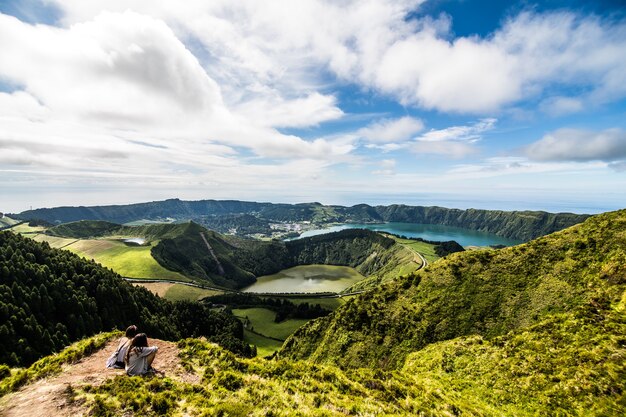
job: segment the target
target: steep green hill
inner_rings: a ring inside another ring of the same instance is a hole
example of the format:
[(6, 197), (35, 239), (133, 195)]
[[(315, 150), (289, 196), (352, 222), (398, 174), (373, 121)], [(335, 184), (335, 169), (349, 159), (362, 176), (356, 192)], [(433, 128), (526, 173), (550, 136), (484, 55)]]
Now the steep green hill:
[[(370, 285), (396, 277), (391, 273), (398, 269), (399, 263), (414, 256), (406, 249), (392, 240), (374, 232), (354, 229), (286, 242), (278, 241), (265, 242), (227, 237), (205, 229), (191, 222), (183, 234), (170, 239), (163, 239), (152, 251), (153, 256), (166, 268), (228, 288), (241, 288), (253, 283), (256, 276), (269, 275), (294, 266), (306, 264), (319, 264), (351, 266), (366, 276), (377, 277)], [(214, 252), (208, 250), (201, 234), (202, 234)]]
[(250, 348), (242, 342), (243, 330), (240, 322), (228, 315), (215, 312), (201, 305), (192, 303), (171, 303), (155, 296), (147, 290), (133, 286), (122, 280), (120, 276), (91, 261), (83, 259), (67, 251), (50, 248), (48, 244), (35, 241), (10, 232), (0, 232), (0, 363), (13, 364), (28, 364), (41, 357), (62, 348), (71, 342), (104, 330), (115, 328), (124, 328), (130, 324), (137, 324), (141, 330), (154, 336), (171, 340), (193, 335), (204, 335), (238, 352), (250, 354)]
[(607, 314), (622, 300), (626, 279), (626, 210), (594, 216), (582, 224), (519, 246), (492, 251), (473, 251), (454, 254), (407, 278), (402, 278), (350, 300), (331, 315), (314, 321), (300, 329), (284, 344), (281, 357), (312, 360), (316, 362), (337, 364), (343, 367), (366, 366), (376, 368), (400, 368), (408, 355), (433, 343), (452, 339), (460, 336), (479, 335), (491, 340), (512, 331), (519, 331), (559, 314), (570, 314), (566, 320), (575, 318), (579, 311), (596, 311), (600, 314)]
[(492, 233), (501, 236), (525, 241), (554, 232), (581, 222), (590, 216), (567, 213), (549, 213), (541, 211), (510, 211), (470, 209), (464, 210), (433, 207), (399, 205), (381, 206), (372, 206), (361, 204), (350, 207), (338, 206), (327, 206), (319, 203), (281, 204), (248, 202), (229, 200), (214, 200), (184, 201), (176, 199), (155, 202), (113, 206), (75, 207), (61, 207), (30, 210), (11, 216), (22, 220), (39, 219), (54, 223), (63, 223), (81, 220), (102, 220), (117, 223), (125, 223), (143, 219), (162, 221), (167, 219), (186, 220), (191, 219), (208, 227), (215, 226), (236, 225), (235, 220), (238, 216), (245, 230), (256, 232), (266, 232), (270, 222), (310, 222), (316, 224), (325, 224), (333, 222), (352, 223), (375, 222), (402, 222), (445, 225)]

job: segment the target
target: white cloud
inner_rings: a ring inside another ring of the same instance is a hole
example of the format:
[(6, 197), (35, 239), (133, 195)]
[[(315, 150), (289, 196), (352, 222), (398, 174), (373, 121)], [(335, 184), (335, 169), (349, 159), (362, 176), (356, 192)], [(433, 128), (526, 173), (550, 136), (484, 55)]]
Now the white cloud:
[(375, 175), (394, 175), (396, 174), (395, 170), (396, 166), (396, 160), (392, 159), (385, 159), (379, 162), (379, 169), (372, 171), (371, 173)]
[(382, 143), (399, 142), (411, 139), (414, 135), (423, 130), (424, 126), (422, 120), (406, 116), (396, 119), (383, 119), (378, 121), (358, 130), (357, 134), (369, 141), (373, 143)]
[(614, 128), (598, 132), (575, 129), (560, 129), (544, 136), (543, 138), (525, 148), (525, 153), (529, 158), (539, 161), (592, 161), (596, 160), (607, 161), (614, 161), (626, 159), (626, 132), (621, 129)]
[(237, 113), (246, 117), (251, 121), (261, 126), (274, 127), (304, 127), (316, 125), (326, 121), (338, 119), (344, 115), (343, 111), (336, 106), (336, 97), (329, 95), (324, 95), (314, 92), (305, 97), (291, 100), (286, 100), (278, 95), (274, 94), (265, 98), (258, 98), (247, 101), (234, 109)]
[(580, 112), (584, 109), (584, 105), (582, 100), (578, 98), (566, 97), (551, 97), (541, 102), (540, 109), (545, 112), (553, 116), (559, 116), (574, 113)]
[(341, 80), (353, 82), (392, 96), (406, 104), (451, 112), (488, 113), (527, 99), (541, 99), (556, 87), (590, 91), (583, 99), (593, 104), (623, 98), (626, 94), (626, 26), (623, 21), (613, 21), (561, 11), (540, 14), (528, 12), (513, 16), (498, 30), (486, 37), (452, 37), (453, 22), (446, 16), (438, 18), (407, 16), (419, 9), (422, 0), (394, 1), (390, 0), (333, 2), (324, 0), (258, 2), (189, 0), (184, 2), (136, 0), (110, 0), (104, 1), (56, 0), (66, 14), (64, 22), (80, 22), (91, 19), (103, 9), (123, 11), (129, 8), (165, 20), (182, 38), (189, 37), (210, 54), (205, 66), (210, 75), (221, 83), (227, 102), (258, 93), (253, 86), (262, 85), (289, 99), (303, 97), (327, 81), (318, 75), (328, 70)]
[(438, 130), (431, 130), (418, 137), (417, 140), (425, 142), (454, 141), (461, 141), (474, 142), (481, 138), (481, 134), (492, 129), (497, 121), (497, 119), (491, 118), (482, 119), (472, 125), (460, 126), (454, 126)]
[(411, 150), (415, 153), (420, 154), (435, 154), (449, 157), (455, 159), (463, 158), (477, 152), (474, 146), (468, 143), (451, 141), (445, 141), (429, 142), (419, 141), (411, 146)]
[[(234, 154), (233, 148), (244, 148), (263, 158), (317, 158), (332, 163), (344, 159), (353, 149), (352, 144), (321, 139), (306, 141), (296, 136), (284, 135), (273, 129), (272, 125), (307, 125), (306, 119), (314, 123), (342, 116), (333, 97), (312, 93), (304, 99), (282, 101), (272, 109), (268, 103), (265, 118), (243, 112), (236, 114), (224, 103), (220, 88), (164, 22), (147, 16), (128, 11), (122, 13), (102, 12), (94, 20), (62, 28), (26, 24), (12, 17), (0, 14), (0, 49), (4, 52), (0, 64), (0, 75), (23, 87), (24, 91), (0, 95), (0, 139), (6, 147), (10, 141), (14, 162), (24, 163), (29, 153), (35, 161), (59, 153), (55, 149), (65, 149), (68, 161), (74, 161), (76, 167), (85, 166), (96, 167), (99, 163), (86, 158), (82, 150), (90, 147), (100, 150), (92, 158), (106, 160), (112, 147), (127, 158), (134, 158), (137, 165), (154, 166), (154, 158), (166, 166), (171, 162), (199, 166), (213, 161), (215, 155)], [(43, 139), (55, 147), (34, 146)]]
[(442, 129), (429, 131), (416, 138), (415, 142), (411, 146), (412, 151), (419, 154), (435, 154), (447, 156), (457, 159), (476, 153), (475, 145), (482, 137), (483, 133), (493, 129), (497, 120), (493, 118), (488, 118), (480, 120), (472, 125), (454, 126)]

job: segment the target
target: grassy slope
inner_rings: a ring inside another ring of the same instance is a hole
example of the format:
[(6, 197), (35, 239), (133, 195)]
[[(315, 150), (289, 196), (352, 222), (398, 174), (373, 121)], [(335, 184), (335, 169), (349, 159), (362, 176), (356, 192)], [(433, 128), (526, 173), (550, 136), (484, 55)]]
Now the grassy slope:
[(66, 238), (60, 237), (50, 236), (43, 234), (38, 234), (32, 237), (35, 241), (42, 242), (47, 242), (51, 247), (59, 249), (64, 248), (68, 246), (73, 243), (77, 242), (77, 239), (73, 238)]
[(291, 319), (276, 323), (274, 321), (276, 314), (275, 312), (264, 308), (252, 308), (248, 309), (236, 309), (232, 310), (234, 315), (242, 319), (248, 318), (251, 325), (251, 330), (264, 336), (268, 336), (272, 338), (280, 339), (284, 340), (296, 330), (308, 321), (304, 319)]
[(14, 225), (20, 221), (13, 219), (6, 216), (3, 217), (0, 217), (0, 229), (13, 226)]
[(190, 279), (177, 272), (170, 271), (158, 264), (151, 254), (151, 246), (128, 246), (122, 242), (110, 240), (82, 240), (74, 244), (70, 245), (65, 248), (87, 259), (93, 259), (104, 266), (112, 269), (124, 277), (142, 278), (169, 279), (183, 281), (190, 281)]
[(170, 287), (163, 297), (171, 301), (187, 300), (191, 300), (193, 301), (201, 299), (208, 296), (220, 294), (222, 293), (220, 292), (193, 287), (188, 286), (186, 285), (176, 284)]
[(436, 245), (431, 244), (424, 242), (414, 240), (406, 239), (399, 238), (394, 236), (393, 238), (399, 243), (404, 246), (408, 247), (413, 250), (423, 255), (427, 262), (431, 263), (435, 261), (440, 258), (435, 252)]
[[(622, 417), (626, 411), (624, 353), (624, 336), (618, 337), (611, 334), (624, 331), (624, 319), (616, 316), (618, 312), (615, 308), (601, 319), (610, 332), (598, 332), (597, 316), (581, 314), (576, 317), (557, 315), (530, 328), (488, 341), (475, 336), (440, 342), (410, 356), (402, 368), (395, 371), (362, 368), (341, 370), (335, 366), (288, 360), (240, 359), (215, 345), (192, 339), (179, 342), (183, 366), (202, 377), (200, 382), (191, 384), (168, 378), (131, 378), (120, 376), (101, 386), (75, 390), (77, 401), (86, 400), (94, 415), (121, 415), (132, 410), (135, 415), (143, 415), (318, 416), (365, 415), (432, 416), (541, 416), (545, 415)], [(621, 302), (622, 315), (626, 304)]]
[(247, 330), (244, 330), (244, 341), (249, 344), (256, 346), (257, 350), (257, 357), (265, 357), (273, 354), (281, 348), (282, 342), (276, 340), (261, 336), (258, 334), (251, 332)]
[(481, 335), (492, 338), (517, 329), (522, 329), (554, 314), (570, 311), (578, 307), (592, 305), (607, 306), (620, 299), (626, 282), (626, 210), (593, 217), (582, 224), (519, 246), (495, 251), (476, 251), (454, 254), (409, 277), (398, 280), (355, 298), (327, 317), (316, 320), (298, 330), (285, 344), (281, 353), (286, 358), (308, 358), (320, 362), (338, 364), (342, 366), (363, 366), (394, 368), (402, 366), (407, 355), (432, 343), (467, 335)]

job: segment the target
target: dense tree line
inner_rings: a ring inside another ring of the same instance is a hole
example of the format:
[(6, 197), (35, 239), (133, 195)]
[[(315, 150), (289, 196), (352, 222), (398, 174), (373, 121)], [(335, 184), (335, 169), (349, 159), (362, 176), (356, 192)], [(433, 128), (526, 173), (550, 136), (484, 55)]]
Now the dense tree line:
[(204, 298), (203, 301), (212, 304), (221, 304), (229, 306), (231, 308), (241, 309), (250, 308), (266, 308), (276, 312), (275, 322), (280, 322), (290, 318), (303, 319), (311, 319), (321, 317), (330, 314), (330, 310), (324, 308), (319, 304), (315, 304), (303, 303), (297, 304), (285, 299), (261, 297), (252, 294), (240, 293), (225, 293)]
[(26, 365), (43, 356), (59, 350), (70, 343), (103, 330), (120, 329), (130, 324), (136, 324), (151, 337), (176, 340), (182, 337), (203, 335), (240, 354), (251, 355), (253, 350), (242, 341), (243, 330), (239, 322), (228, 315), (211, 311), (208, 307), (191, 302), (171, 303), (159, 298), (143, 288), (135, 287), (125, 282), (118, 275), (94, 262), (85, 260), (69, 252), (50, 248), (47, 243), (39, 243), (9, 232), (0, 232), (0, 362), (12, 365)]

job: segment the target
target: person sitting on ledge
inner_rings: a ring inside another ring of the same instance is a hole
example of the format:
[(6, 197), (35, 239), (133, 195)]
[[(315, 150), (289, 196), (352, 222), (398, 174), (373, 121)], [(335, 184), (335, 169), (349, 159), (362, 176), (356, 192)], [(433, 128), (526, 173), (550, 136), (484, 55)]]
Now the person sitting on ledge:
[(133, 339), (127, 351), (125, 358), (125, 365), (126, 373), (130, 376), (141, 375), (156, 372), (151, 365), (155, 358), (158, 348), (157, 346), (148, 346), (148, 341), (146, 333), (138, 333)]
[(138, 332), (137, 326), (131, 325), (126, 329), (125, 336), (120, 339), (117, 350), (109, 357), (106, 363), (106, 368), (121, 369), (125, 369), (125, 356), (130, 345), (132, 340)]

